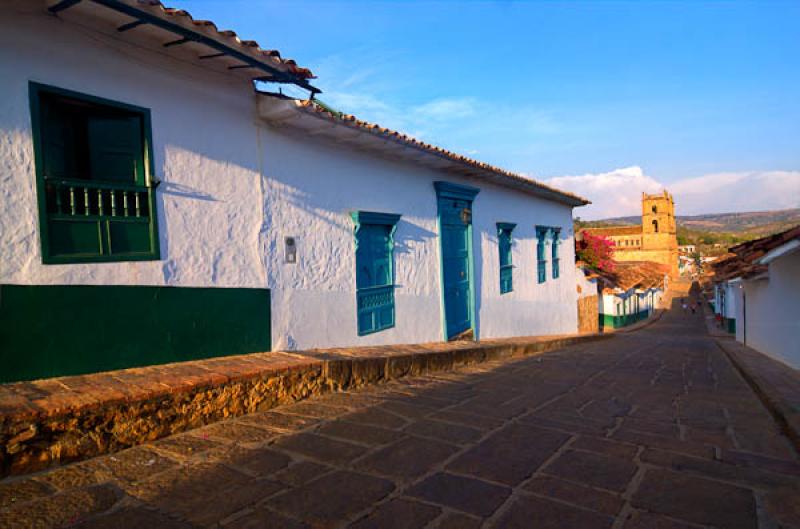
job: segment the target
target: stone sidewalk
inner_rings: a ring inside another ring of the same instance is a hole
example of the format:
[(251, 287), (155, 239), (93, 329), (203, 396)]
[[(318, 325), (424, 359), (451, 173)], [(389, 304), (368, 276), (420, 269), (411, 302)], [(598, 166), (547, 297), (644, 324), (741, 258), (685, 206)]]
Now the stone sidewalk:
[(0, 481), (0, 527), (164, 528), (344, 528), (363, 529), (578, 528), (651, 529), (800, 527), (800, 464), (796, 453), (752, 390), (705, 331), (703, 317), (671, 312), (641, 331), (574, 346), (537, 357), (500, 360), (324, 396), (223, 422), (131, 449), (36, 475)]

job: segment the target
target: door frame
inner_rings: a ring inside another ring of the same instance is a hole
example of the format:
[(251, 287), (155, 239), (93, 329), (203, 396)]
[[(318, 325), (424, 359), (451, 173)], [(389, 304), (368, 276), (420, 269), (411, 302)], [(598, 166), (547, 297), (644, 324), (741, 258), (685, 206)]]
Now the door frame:
[(434, 187), (436, 192), (437, 226), (439, 241), (438, 247), (439, 251), (440, 301), (443, 339), (446, 343), (449, 339), (447, 328), (447, 318), (445, 294), (444, 269), (444, 254), (441, 215), (441, 199), (455, 199), (468, 201), (472, 218), (467, 228), (468, 274), (470, 289), (470, 295), (468, 301), (468, 309), (470, 326), (468, 330), (472, 330), (474, 339), (478, 339), (476, 323), (475, 304), (476, 295), (475, 286), (473, 240), (474, 211), (473, 202), (480, 190), (479, 188), (443, 181), (434, 181)]

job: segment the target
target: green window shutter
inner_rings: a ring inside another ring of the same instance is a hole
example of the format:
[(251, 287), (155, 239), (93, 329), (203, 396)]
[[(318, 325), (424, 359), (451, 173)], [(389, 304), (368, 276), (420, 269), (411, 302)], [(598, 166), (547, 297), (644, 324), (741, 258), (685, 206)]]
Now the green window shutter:
[(93, 180), (116, 181), (141, 185), (145, 183), (143, 139), (141, 118), (137, 116), (99, 117), (90, 116), (87, 123), (90, 167), (91, 175)]
[(560, 246), (560, 229), (556, 228), (553, 231), (553, 235), (551, 247), (552, 251), (552, 278), (555, 279), (559, 278), (560, 272), (559, 248)]
[(148, 110), (35, 83), (30, 83), (30, 97), (37, 179), (43, 261), (47, 263), (63, 263), (150, 260), (159, 259), (158, 231), (155, 210), (155, 189), (147, 184), (148, 161), (152, 160)]
[(537, 245), (537, 275), (538, 283), (544, 283), (546, 280), (546, 265), (545, 246), (548, 233), (548, 229), (543, 227), (536, 227)]
[(513, 291), (513, 275), (512, 252), (512, 231), (516, 225), (509, 223), (497, 223), (500, 270), (500, 293), (503, 294)]
[(364, 335), (395, 327), (393, 255), (393, 235), (399, 215), (385, 214), (359, 211), (350, 214), (355, 224), (356, 254), (356, 294), (358, 335)]

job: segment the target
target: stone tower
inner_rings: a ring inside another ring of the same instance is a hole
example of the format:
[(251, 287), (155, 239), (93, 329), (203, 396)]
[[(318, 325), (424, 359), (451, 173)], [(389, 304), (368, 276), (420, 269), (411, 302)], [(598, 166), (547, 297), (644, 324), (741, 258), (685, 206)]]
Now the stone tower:
[(644, 251), (657, 252), (661, 255), (658, 261), (669, 266), (673, 277), (678, 276), (678, 263), (677, 232), (673, 198), (666, 190), (660, 194), (650, 195), (642, 193), (642, 235), (641, 248)]

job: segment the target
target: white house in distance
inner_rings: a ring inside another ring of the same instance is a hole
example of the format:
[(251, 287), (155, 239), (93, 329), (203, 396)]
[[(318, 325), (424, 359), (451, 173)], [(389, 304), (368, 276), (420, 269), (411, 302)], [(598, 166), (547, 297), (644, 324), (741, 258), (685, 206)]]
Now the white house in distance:
[(152, 1), (120, 0), (17, 1), (6, 2), (0, 22), (0, 190), (0, 381), (23, 380), (258, 351), (441, 341), (457, 338), (484, 338), (571, 333), (577, 330), (572, 208), (588, 202), (577, 196), (334, 111), (311, 100), (296, 100), (256, 90), (254, 81), (294, 84), (315, 94), (310, 71), (228, 31)]
[(800, 225), (783, 232), (737, 245), (728, 250), (733, 254), (713, 264), (714, 274), (715, 311), (730, 332), (734, 332), (737, 341), (782, 361), (792, 367), (800, 370)]

